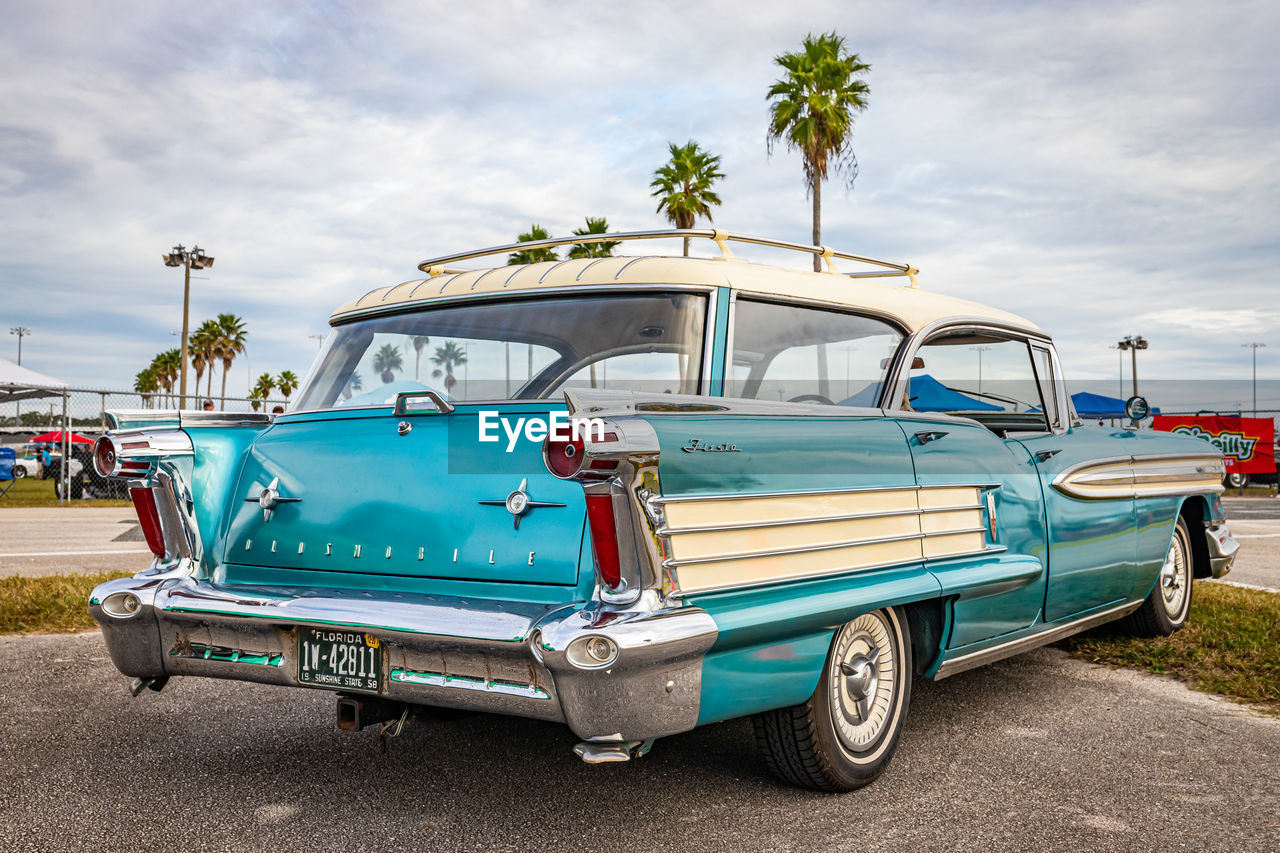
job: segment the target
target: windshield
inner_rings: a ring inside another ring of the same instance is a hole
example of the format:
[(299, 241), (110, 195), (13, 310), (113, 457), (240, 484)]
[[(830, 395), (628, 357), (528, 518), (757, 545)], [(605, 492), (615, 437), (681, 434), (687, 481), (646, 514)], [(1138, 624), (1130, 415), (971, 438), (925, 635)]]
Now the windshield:
[(330, 334), (292, 409), (301, 410), (392, 405), (400, 392), (434, 390), (455, 402), (559, 397), (566, 388), (600, 388), (668, 393), (697, 394), (701, 372), (707, 297), (688, 293), (651, 293), (542, 298), (482, 303), (458, 303), (408, 314), (367, 319), (338, 326)]

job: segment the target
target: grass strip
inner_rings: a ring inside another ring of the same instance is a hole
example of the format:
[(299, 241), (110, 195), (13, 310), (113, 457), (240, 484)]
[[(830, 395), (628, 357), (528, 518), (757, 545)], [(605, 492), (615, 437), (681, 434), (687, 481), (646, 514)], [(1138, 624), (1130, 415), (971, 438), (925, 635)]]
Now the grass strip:
[(31, 577), (13, 576), (0, 578), (0, 634), (73, 633), (92, 629), (98, 626), (88, 612), (88, 595), (97, 584), (112, 579), (131, 576), (131, 572), (114, 571), (89, 574), (67, 574)]
[(1214, 693), (1280, 712), (1280, 594), (1207, 582), (1195, 582), (1188, 626), (1168, 637), (1141, 639), (1122, 635), (1111, 625), (1068, 639), (1058, 644), (1074, 657), (1101, 664), (1134, 668), (1177, 677), (1199, 691)]
[[(60, 505), (56, 494), (54, 481), (28, 477), (14, 481), (6, 496), (0, 499), (0, 510), (7, 508), (56, 507)], [(61, 506), (104, 507), (116, 507), (131, 506), (129, 499), (101, 499), (83, 498), (63, 502)]]

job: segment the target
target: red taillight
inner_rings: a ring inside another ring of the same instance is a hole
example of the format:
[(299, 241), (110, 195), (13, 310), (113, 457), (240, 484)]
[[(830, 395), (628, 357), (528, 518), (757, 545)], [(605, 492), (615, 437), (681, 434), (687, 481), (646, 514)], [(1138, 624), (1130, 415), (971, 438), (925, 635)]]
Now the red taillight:
[(158, 556), (165, 556), (164, 540), (153, 492), (148, 488), (135, 488), (130, 490), (130, 495), (140, 523), (144, 536), (151, 551)]
[(616, 530), (611, 496), (607, 494), (587, 494), (586, 499), (587, 513), (593, 547), (602, 582), (608, 587), (617, 588), (621, 582), (621, 573)]
[(114, 442), (105, 435), (96, 440), (94, 451), (94, 458), (95, 466), (100, 474), (104, 476), (110, 476), (114, 474), (117, 460)]
[(580, 437), (565, 441), (553, 441), (548, 437), (544, 443), (543, 452), (545, 464), (550, 472), (557, 477), (564, 479), (573, 478), (579, 471), (583, 462), (584, 444)]

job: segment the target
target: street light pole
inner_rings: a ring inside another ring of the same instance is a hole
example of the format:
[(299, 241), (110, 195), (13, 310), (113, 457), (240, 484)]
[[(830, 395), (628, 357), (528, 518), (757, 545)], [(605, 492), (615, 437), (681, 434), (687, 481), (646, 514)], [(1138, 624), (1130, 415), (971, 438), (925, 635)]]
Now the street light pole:
[(189, 298), (191, 269), (203, 269), (213, 266), (214, 258), (205, 254), (197, 245), (188, 251), (179, 243), (169, 254), (161, 256), (166, 266), (175, 267), (182, 266), (184, 270), (183, 318), (180, 357), (181, 364), (180, 379), (180, 395), (179, 408), (185, 407), (187, 392), (187, 374), (189, 342)]
[(31, 328), (20, 326), (10, 328), (10, 333), (18, 337), (17, 365), (21, 366), (22, 343), (22, 339), (31, 334)]
[(993, 349), (989, 346), (979, 345), (968, 347), (972, 350), (977, 351), (978, 355), (978, 381), (977, 392), (981, 395), (982, 389), (982, 354)]
[(1117, 343), (1117, 348), (1122, 351), (1127, 350), (1131, 351), (1132, 361), (1132, 370), (1133, 396), (1138, 396), (1138, 384), (1136, 366), (1136, 357), (1137, 351), (1148, 349), (1149, 345), (1145, 338), (1139, 335), (1135, 336), (1131, 335), (1126, 337)]
[(1257, 413), (1256, 378), (1256, 356), (1258, 348), (1266, 347), (1266, 343), (1254, 342), (1242, 344), (1242, 347), (1246, 347), (1252, 349), (1252, 415), (1256, 417)]

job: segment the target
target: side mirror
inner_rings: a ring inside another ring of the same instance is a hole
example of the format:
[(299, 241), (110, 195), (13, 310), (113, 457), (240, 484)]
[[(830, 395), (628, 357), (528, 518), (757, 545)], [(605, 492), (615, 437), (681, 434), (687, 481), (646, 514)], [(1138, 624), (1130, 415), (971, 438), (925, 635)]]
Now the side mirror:
[(1150, 414), (1150, 406), (1145, 398), (1139, 396), (1135, 396), (1128, 399), (1125, 403), (1125, 414), (1132, 420), (1136, 422), (1140, 421), (1145, 418)]

